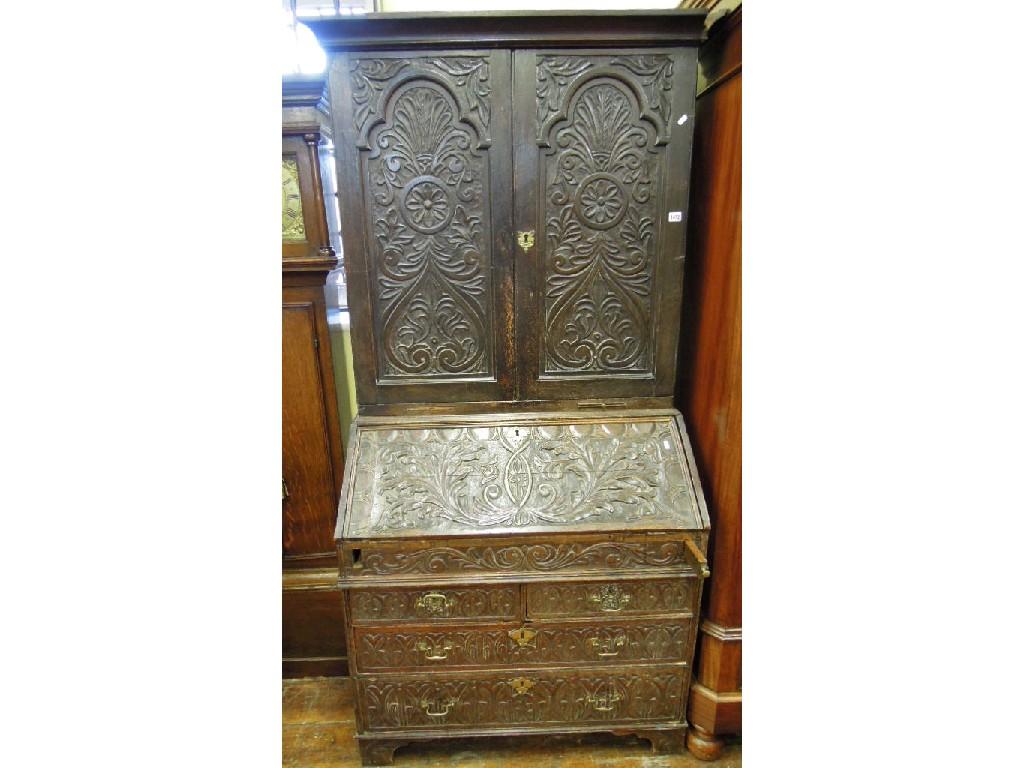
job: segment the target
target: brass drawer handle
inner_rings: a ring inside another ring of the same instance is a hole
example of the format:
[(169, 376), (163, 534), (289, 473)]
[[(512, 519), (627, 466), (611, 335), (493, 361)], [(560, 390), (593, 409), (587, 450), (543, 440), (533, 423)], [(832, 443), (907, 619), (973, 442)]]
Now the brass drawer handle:
[(607, 612), (615, 612), (619, 611), (629, 603), (631, 598), (629, 594), (622, 591), (622, 589), (615, 583), (610, 585), (602, 585), (595, 594), (590, 596), (590, 601), (599, 605), (602, 611)]
[(454, 603), (445, 594), (436, 592), (427, 593), (418, 598), (415, 603), (416, 607), (422, 609), (431, 616), (445, 615)]
[(427, 716), (434, 717), (440, 717), (447, 716), (456, 703), (455, 699), (450, 699), (445, 703), (443, 711), (431, 711), (431, 702), (427, 700), (421, 700), (420, 705)]
[(619, 650), (611, 651), (612, 647), (617, 649), (623, 647), (626, 642), (626, 638), (623, 634), (605, 641), (598, 637), (590, 637), (587, 642), (597, 651), (597, 655), (605, 657), (614, 656), (618, 656)]
[(435, 661), (444, 660), (448, 658), (447, 653), (454, 649), (451, 641), (444, 641), (441, 646), (443, 653), (431, 655), (430, 651), (434, 651), (434, 645), (425, 641), (419, 641), (415, 648), (424, 654), (425, 659)]
[(519, 648), (531, 647), (536, 648), (535, 644), (532, 642), (537, 633), (533, 630), (524, 628), (513, 630), (508, 630), (508, 636), (517, 643)]
[(534, 681), (523, 677), (518, 677), (509, 680), (508, 683), (512, 688), (515, 695), (520, 695), (525, 693), (536, 684)]
[(596, 696), (592, 694), (587, 696), (587, 702), (592, 706), (595, 711), (601, 711), (605, 712), (614, 710), (614, 704), (622, 699), (621, 695), (614, 691), (613, 693)]

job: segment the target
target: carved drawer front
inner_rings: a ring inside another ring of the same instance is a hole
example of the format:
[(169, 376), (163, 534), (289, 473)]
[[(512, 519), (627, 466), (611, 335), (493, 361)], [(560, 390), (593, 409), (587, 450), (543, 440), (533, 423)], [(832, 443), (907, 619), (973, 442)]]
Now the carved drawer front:
[(569, 671), (469, 674), (456, 677), (358, 677), (357, 683), (369, 731), (463, 727), (496, 727), (637, 721), (661, 722), (682, 720), (689, 672), (685, 667), (654, 667), (631, 672)]
[(355, 625), (388, 622), (427, 622), (452, 620), (467, 621), (516, 621), (519, 615), (520, 594), (518, 586), (483, 586), (477, 587), (447, 586), (442, 588), (398, 589), (358, 589), (349, 591), (352, 621)]
[(542, 665), (613, 664), (623, 661), (636, 662), (684, 662), (689, 647), (692, 619), (651, 622), (519, 626), (512, 629), (505, 627), (456, 628), (432, 630), (383, 631), (369, 627), (355, 630), (355, 649), (358, 669), (362, 672), (393, 670), (446, 669), (473, 667), (522, 667)]
[(696, 595), (697, 581), (694, 577), (652, 580), (530, 584), (526, 588), (527, 615), (533, 619), (673, 613), (691, 613)]

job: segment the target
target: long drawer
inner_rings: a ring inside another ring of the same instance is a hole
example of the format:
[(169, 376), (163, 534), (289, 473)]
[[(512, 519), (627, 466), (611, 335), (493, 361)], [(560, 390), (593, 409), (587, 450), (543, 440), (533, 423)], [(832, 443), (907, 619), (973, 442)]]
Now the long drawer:
[(516, 621), (520, 615), (520, 589), (518, 585), (505, 586), (460, 586), (437, 588), (399, 589), (353, 589), (348, 592), (353, 626), (385, 623), (458, 621)]
[(631, 615), (678, 613), (692, 613), (697, 595), (698, 579), (681, 577), (669, 579), (597, 581), (591, 582), (545, 582), (526, 585), (527, 616), (532, 619), (570, 618), (575, 617), (606, 617), (612, 615)]
[(459, 627), (420, 629), (383, 629), (359, 627), (354, 630), (356, 666), (360, 672), (491, 667), (524, 667), (540, 665), (574, 665), (613, 664), (621, 662), (684, 662), (689, 649), (692, 618), (680, 618), (661, 621), (634, 621), (630, 623), (593, 622), (589, 623), (543, 624), (514, 627)]
[(683, 717), (689, 668), (678, 666), (641, 668), (626, 672), (595, 670), (558, 670), (514, 675), (510, 673), (467, 673), (463, 675), (413, 675), (397, 677), (358, 676), (356, 680), (368, 731), (463, 727), (480, 728), (538, 724), (601, 723), (624, 721), (675, 722)]

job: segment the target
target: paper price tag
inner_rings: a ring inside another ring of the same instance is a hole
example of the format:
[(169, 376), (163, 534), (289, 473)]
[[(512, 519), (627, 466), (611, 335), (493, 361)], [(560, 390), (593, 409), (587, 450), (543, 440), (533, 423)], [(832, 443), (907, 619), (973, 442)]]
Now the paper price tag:
[(682, 222), (682, 211), (670, 211), (668, 214), (668, 222), (672, 223)]

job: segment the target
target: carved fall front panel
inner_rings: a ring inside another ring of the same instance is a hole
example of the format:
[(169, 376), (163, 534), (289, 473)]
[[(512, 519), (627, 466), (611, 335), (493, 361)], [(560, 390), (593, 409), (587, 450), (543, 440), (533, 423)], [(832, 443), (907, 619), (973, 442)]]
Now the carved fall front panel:
[(665, 54), (628, 56), (586, 56), (540, 55), (537, 60), (537, 140), (542, 149), (541, 170), (542, 215), (545, 243), (542, 316), (543, 336), (541, 375), (550, 377), (602, 373), (640, 375), (653, 373), (654, 319), (659, 203), (663, 154), (660, 146), (667, 143), (671, 116), (672, 60)]
[(369, 269), (381, 380), (442, 380), (446, 378), (484, 378), (494, 376), (489, 191), (491, 183), (488, 159), (490, 106), (489, 61), (479, 56), (352, 59), (350, 72), (354, 122), (361, 150), (371, 253)]
[(673, 422), (668, 419), (652, 421), (415, 429), (360, 430), (348, 536), (380, 534), (409, 535), (418, 532), (486, 532), (502, 526), (519, 530), (556, 529), (585, 524), (597, 525), (699, 528), (695, 501)]

